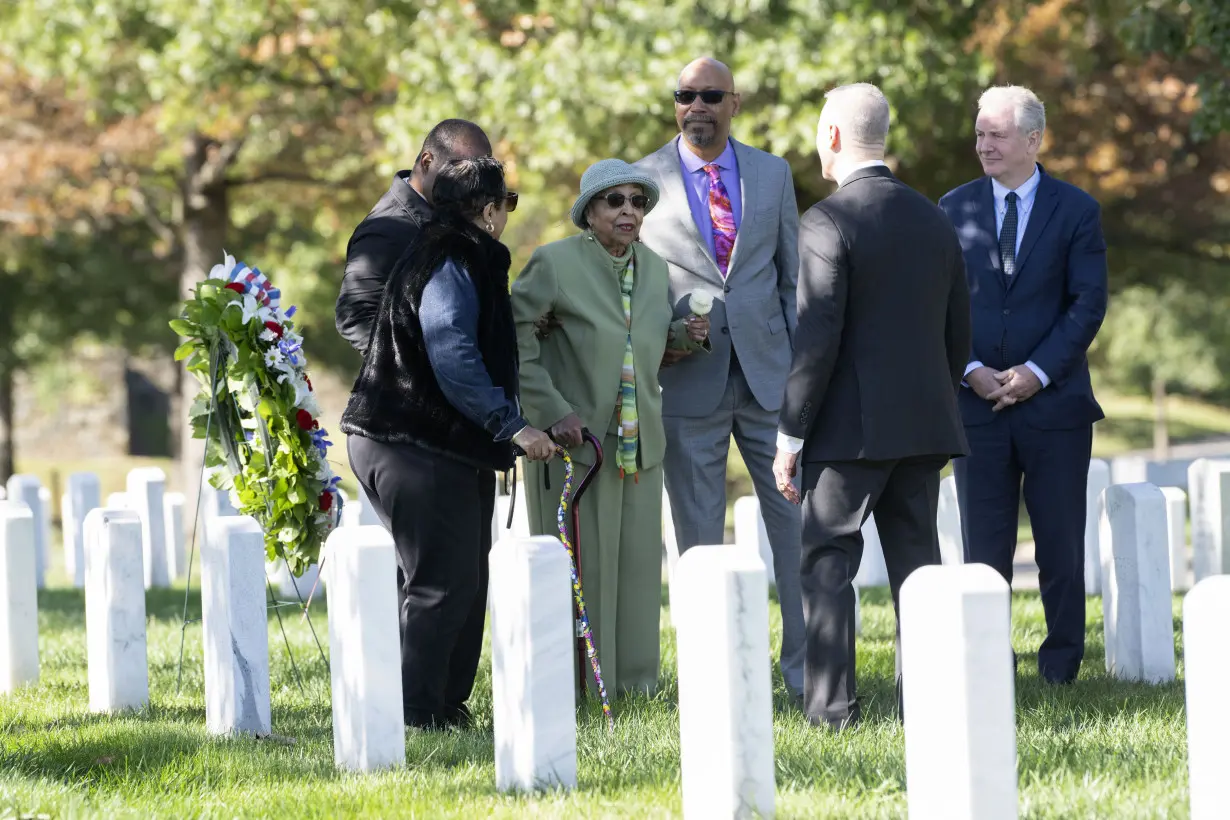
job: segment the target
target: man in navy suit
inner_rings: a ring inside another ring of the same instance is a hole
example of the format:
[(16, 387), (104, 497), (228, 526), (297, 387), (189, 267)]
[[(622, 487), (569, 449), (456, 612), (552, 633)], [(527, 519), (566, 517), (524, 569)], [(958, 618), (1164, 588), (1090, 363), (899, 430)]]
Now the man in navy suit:
[(980, 99), (976, 124), (977, 152), (986, 176), (956, 188), (939, 200), (960, 237), (971, 296), (973, 346), (958, 399), (971, 454), (954, 462), (967, 562), (988, 563), (1011, 582), (1021, 488), (1035, 535), (1035, 553), (1048, 633), (1038, 652), (1038, 671), (1047, 682), (1066, 683), (1076, 679), (1085, 648), (1084, 535), (1087, 479), (1094, 423), (1104, 417), (1092, 391), (1086, 353), (1102, 323), (1107, 305), (1107, 264), (1098, 203), (1082, 190), (1049, 176), (1036, 160), (1045, 127), (1045, 109), (1035, 94), (1024, 87), (989, 88)]

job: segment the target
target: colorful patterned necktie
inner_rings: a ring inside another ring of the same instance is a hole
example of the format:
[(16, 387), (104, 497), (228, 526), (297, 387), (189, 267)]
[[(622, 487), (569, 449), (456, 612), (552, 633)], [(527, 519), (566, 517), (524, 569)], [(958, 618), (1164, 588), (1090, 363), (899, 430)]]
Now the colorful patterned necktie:
[(1006, 196), (1006, 209), (999, 239), (999, 248), (1003, 273), (1006, 277), (1010, 277), (1015, 273), (1016, 263), (1016, 242), (1018, 222), (1017, 200), (1019, 196), (1014, 192), (1008, 192)]
[(712, 225), (716, 260), (723, 279), (727, 276), (729, 263), (736, 236), (736, 229), (731, 201), (727, 191), (721, 179), (719, 166), (709, 163), (703, 168), (710, 181), (708, 202)]
[(620, 414), (618, 444), (616, 460), (621, 476), (637, 473), (637, 455), (639, 444), (639, 421), (636, 403), (636, 385), (632, 339), (631, 335), (632, 313), (631, 304), (635, 273), (634, 257), (629, 259), (620, 281), (622, 301), (627, 327), (626, 345), (620, 380)]

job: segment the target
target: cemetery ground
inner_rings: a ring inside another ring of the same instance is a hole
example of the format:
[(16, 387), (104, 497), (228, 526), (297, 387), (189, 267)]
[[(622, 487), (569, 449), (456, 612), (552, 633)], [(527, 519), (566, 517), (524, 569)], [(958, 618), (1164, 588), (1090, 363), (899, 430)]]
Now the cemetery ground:
[[(334, 767), (329, 674), (308, 628), (291, 609), (282, 612), (303, 688), (299, 690), (275, 615), (268, 616), (274, 738), (221, 740), (206, 734), (200, 624), (187, 629), (182, 692), (175, 691), (184, 587), (146, 593), (151, 704), (140, 712), (109, 718), (88, 711), (84, 596), (64, 577), (58, 526), (50, 544), (49, 588), (39, 593), (41, 678), (37, 686), (0, 699), (0, 817), (394, 817), (678, 817), (681, 807), (675, 643), (663, 590), (662, 673), (658, 695), (615, 701), (616, 735), (608, 736), (596, 701), (586, 701), (578, 711), (578, 791), (527, 796), (505, 796), (495, 792), (489, 645), (471, 703), (478, 720), (474, 729), (441, 734), (407, 733), (406, 768), (372, 775), (343, 774)], [(1058, 689), (1039, 682), (1034, 652), (1046, 629), (1037, 592), (1014, 592), (1013, 644), (1021, 659), (1016, 679), (1017, 766), (1022, 818), (1117, 818), (1189, 816), (1180, 598), (1171, 599), (1179, 681), (1158, 686), (1117, 682), (1105, 675), (1101, 599), (1087, 599), (1087, 654), (1078, 683)], [(811, 727), (788, 701), (776, 667), (773, 672), (775, 765), (778, 817), (905, 817), (904, 735), (894, 713), (893, 615), (886, 589), (864, 589), (862, 593), (863, 631), (859, 639), (858, 683), (864, 709), (864, 723), (841, 736)], [(121, 490), (131, 467), (157, 465), (168, 471), (168, 489), (176, 489), (178, 472), (169, 461), (125, 459), (112, 461), (20, 462), (18, 470), (38, 474), (46, 486), (78, 469), (98, 473), (103, 496)], [(1111, 418), (1099, 426), (1095, 456), (1147, 445), (1138, 429), (1153, 412), (1147, 401), (1111, 399), (1103, 402)], [(1230, 411), (1181, 401), (1172, 406), (1172, 429), (1186, 439), (1230, 435)], [(751, 493), (750, 483), (732, 447), (730, 499)], [(312, 620), (322, 644), (327, 642), (326, 600), (312, 605)], [(200, 617), (198, 550), (188, 617)], [(770, 607), (773, 654), (780, 642), (780, 619), (775, 605)], [(1030, 538), (1027, 520), (1023, 518), (1021, 538)]]
[[(66, 586), (60, 570), (40, 594), (41, 683), (0, 700), (0, 814), (23, 817), (570, 817), (678, 817), (681, 809), (675, 646), (663, 595), (662, 685), (657, 695), (616, 701), (616, 732), (608, 736), (596, 701), (585, 701), (578, 713), (578, 791), (527, 796), (502, 796), (495, 791), (488, 646), (472, 702), (478, 723), (472, 730), (407, 734), (406, 768), (382, 774), (339, 774), (333, 764), (329, 677), (306, 624), (290, 612), (283, 616), (304, 689), (299, 691), (275, 615), (269, 614), (273, 739), (220, 740), (206, 735), (200, 625), (188, 626), (182, 693), (175, 694), (183, 588), (147, 592), (151, 705), (139, 712), (110, 718), (89, 713), (83, 592)], [(1058, 689), (1038, 681), (1033, 652), (1045, 630), (1037, 593), (1015, 593), (1012, 642), (1022, 657), (1016, 681), (1018, 764), (1022, 818), (1187, 817), (1186, 741), (1182, 682), (1156, 686), (1115, 682), (1104, 675), (1100, 601), (1088, 599), (1088, 653), (1078, 682)], [(894, 713), (893, 615), (886, 589), (864, 590), (858, 673), (865, 720), (841, 736), (811, 727), (790, 705), (774, 668), (774, 731), (778, 817), (904, 818), (906, 805), (903, 733)], [(313, 602), (312, 619), (322, 643), (328, 638), (324, 606)], [(780, 641), (780, 620), (775, 604), (770, 609), (773, 653)], [(1178, 598), (1173, 620), (1182, 673)], [(200, 617), (199, 595), (190, 595), (190, 617)]]

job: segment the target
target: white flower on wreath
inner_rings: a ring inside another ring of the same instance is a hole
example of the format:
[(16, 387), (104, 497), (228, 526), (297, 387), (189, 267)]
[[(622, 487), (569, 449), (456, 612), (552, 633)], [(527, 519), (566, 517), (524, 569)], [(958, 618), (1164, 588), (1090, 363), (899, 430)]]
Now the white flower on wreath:
[(213, 279), (229, 280), (230, 273), (236, 264), (235, 258), (229, 254), (224, 254), (224, 263), (212, 266), (208, 278)]
[(270, 368), (276, 368), (283, 363), (284, 359), (283, 355), (277, 347), (272, 347), (264, 353), (264, 361), (266, 366)]
[(267, 328), (260, 333), (258, 337), (260, 340), (269, 344), (274, 344), (277, 340), (277, 336), (270, 330)]
[(232, 302), (227, 306), (228, 308), (238, 306), (242, 312), (242, 321), (246, 324), (250, 323), (254, 318), (264, 323), (270, 314), (269, 309), (261, 304), (255, 297), (250, 294), (245, 294), (240, 302)]

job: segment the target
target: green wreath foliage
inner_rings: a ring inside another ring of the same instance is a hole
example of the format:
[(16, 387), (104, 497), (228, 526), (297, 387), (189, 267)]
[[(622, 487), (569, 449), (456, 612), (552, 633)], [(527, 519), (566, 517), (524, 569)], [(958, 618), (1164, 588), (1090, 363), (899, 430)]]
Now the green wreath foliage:
[(318, 420), (320, 411), (307, 370), (301, 337), (294, 331), (294, 307), (282, 312), (279, 292), (262, 273), (227, 255), (184, 303), (179, 318), (169, 324), (185, 340), (174, 353), (203, 386), (189, 412), (194, 438), (206, 440), (206, 468), (213, 468), (209, 481), (216, 489), (228, 489), (239, 514), (253, 516), (263, 527), (268, 560), (285, 558), (296, 577), (319, 560), (324, 541), (340, 520), (341, 499), (328, 458), (329, 441)]

